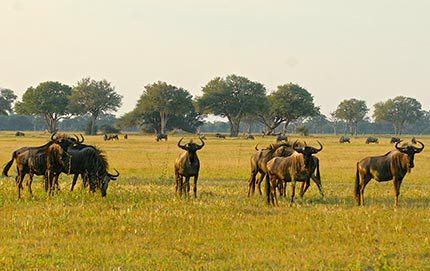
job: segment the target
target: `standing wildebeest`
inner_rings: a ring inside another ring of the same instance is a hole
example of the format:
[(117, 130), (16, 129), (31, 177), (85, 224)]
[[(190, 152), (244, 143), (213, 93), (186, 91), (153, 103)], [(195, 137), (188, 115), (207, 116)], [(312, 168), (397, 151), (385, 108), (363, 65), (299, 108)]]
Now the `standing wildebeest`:
[(379, 143), (379, 142), (378, 138), (369, 136), (366, 140), (365, 144), (374, 143)]
[(346, 136), (341, 136), (339, 139), (339, 143), (350, 143), (350, 138)]
[[(58, 136), (54, 138), (54, 134), (52, 133), (50, 142), (38, 147), (23, 147), (14, 151), (11, 159), (5, 166), (2, 173), (4, 176), (8, 176), (8, 172), (14, 161), (16, 161), (17, 171), (17, 175), (15, 179), (18, 192), (18, 198), (21, 198), (21, 191), (23, 188), (22, 183), (26, 175), (29, 174), (29, 180), (26, 182), (30, 193), (32, 196), (32, 191), (31, 187), (33, 175), (42, 175), (47, 177), (47, 170), (49, 169), (48, 162), (48, 157), (56, 150), (55, 154), (64, 155), (64, 153), (58, 151), (53, 145), (59, 145), (63, 151), (68, 148), (68, 146), (76, 142), (76, 140), (63, 135)], [(57, 161), (63, 159), (63, 157), (56, 157)], [(47, 190), (47, 182), (45, 182), (45, 190)]]
[(395, 199), (394, 206), (398, 207), (398, 199), (400, 192), (400, 187), (403, 179), (407, 172), (409, 172), (414, 166), (414, 155), (421, 152), (424, 148), (424, 144), (420, 141), (416, 141), (422, 146), (419, 148), (409, 145), (400, 147), (398, 146), (400, 142), (397, 142), (395, 146), (396, 150), (391, 151), (382, 156), (367, 157), (357, 163), (356, 171), (355, 190), (354, 194), (356, 203), (358, 205), (364, 205), (364, 190), (367, 184), (372, 178), (379, 182), (393, 180)]
[[(291, 182), (291, 198), (290, 205), (292, 205), (294, 201), (296, 182), (303, 182), (308, 186), (311, 176), (317, 165), (314, 165), (315, 161), (312, 157), (313, 154), (320, 152), (323, 148), (322, 144), (318, 141), (317, 141), (320, 146), (319, 149), (305, 145), (306, 146), (298, 146), (297, 141), (293, 145), (294, 153), (287, 157), (273, 157), (267, 164), (267, 173), (270, 178), (270, 182), (266, 181), (268, 189), (267, 190), (267, 197), (268, 203), (272, 202), (273, 206), (274, 205), (279, 207), (276, 194), (276, 188), (279, 184), (279, 182)], [(319, 178), (319, 170), (317, 174)]]
[(391, 144), (396, 143), (401, 141), (402, 140), (398, 137), (392, 137), (390, 141)]
[(217, 138), (225, 139), (226, 137), (226, 136), (220, 133), (216, 133), (215, 136)]
[(287, 141), (288, 141), (288, 137), (285, 135), (281, 134), (277, 136), (276, 141), (276, 142)]
[(156, 140), (157, 142), (162, 140), (163, 138), (166, 142), (168, 138), (168, 135), (166, 134), (158, 133), (156, 137)]
[[(257, 150), (258, 143), (255, 147), (256, 152), (252, 155), (250, 159), (251, 165), (251, 175), (248, 181), (248, 197), (255, 192), (255, 188), (256, 184), (261, 196), (262, 192), (261, 191), (261, 184), (264, 177), (269, 178), (266, 175), (267, 170), (266, 165), (268, 161), (274, 157), (287, 156), (291, 155), (294, 151), (289, 143), (282, 143), (280, 144), (271, 144), (268, 148)], [(260, 173), (259, 179), (256, 181), (256, 174)]]
[[(179, 188), (179, 196), (182, 197), (182, 192), (184, 192), (187, 198), (189, 197), (190, 183), (189, 184), (190, 177), (194, 176), (194, 185), (193, 189), (194, 193), (194, 197), (197, 198), (197, 183), (199, 172), (200, 167), (200, 163), (196, 152), (202, 148), (205, 144), (203, 140), (199, 138), (202, 144), (200, 146), (196, 143), (191, 142), (181, 145), (182, 137), (177, 144), (179, 148), (180, 148), (186, 151), (182, 152), (176, 160), (174, 166), (175, 172), (176, 190), (177, 193)], [(185, 182), (182, 181), (185, 176)]]
[(104, 134), (104, 140), (106, 141), (113, 140), (111, 141), (115, 140), (119, 140), (119, 138), (118, 134)]
[(15, 136), (24, 136), (26, 135), (22, 132), (18, 131), (15, 133)]

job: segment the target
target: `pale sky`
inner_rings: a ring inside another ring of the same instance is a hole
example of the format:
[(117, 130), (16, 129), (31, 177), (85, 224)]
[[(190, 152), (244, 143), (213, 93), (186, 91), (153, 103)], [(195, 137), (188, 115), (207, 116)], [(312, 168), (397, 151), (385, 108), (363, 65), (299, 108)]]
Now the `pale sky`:
[(119, 116), (134, 109), (145, 85), (161, 81), (186, 89), (194, 96), (202, 96), (201, 88), (214, 78), (235, 74), (263, 84), (269, 93), (279, 86), (290, 82), (298, 84), (313, 94), (315, 104), (327, 115), (334, 110), (342, 100), (354, 98), (364, 100), (372, 113), (374, 104), (400, 95), (414, 98), (421, 102), (424, 110), (430, 110), (430, 0), (363, 0), (359, 1), (335, 0), (132, 0), (0, 0), (0, 87), (12, 89), (20, 101), (26, 89), (45, 81), (57, 81), (72, 86), (84, 77), (111, 82), (117, 92), (123, 96), (123, 104), (117, 114)]

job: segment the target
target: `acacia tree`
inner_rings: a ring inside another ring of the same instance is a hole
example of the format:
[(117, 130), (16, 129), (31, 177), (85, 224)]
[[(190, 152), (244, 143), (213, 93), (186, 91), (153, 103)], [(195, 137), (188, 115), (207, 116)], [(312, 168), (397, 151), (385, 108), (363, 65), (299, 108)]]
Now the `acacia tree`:
[(189, 132), (194, 132), (202, 124), (200, 115), (195, 110), (192, 99), (192, 95), (187, 90), (159, 81), (159, 82), (147, 85), (137, 104), (135, 109), (131, 112), (126, 114), (118, 120), (118, 126), (127, 127), (138, 125), (144, 130), (154, 130), (158, 133), (165, 134), (167, 130), (174, 129), (182, 129)]
[(12, 90), (4, 88), (0, 88), (0, 115), (7, 115), (11, 113), (12, 113), (12, 104), (16, 99), (17, 97)]
[(59, 120), (70, 116), (70, 112), (68, 111), (69, 97), (71, 94), (71, 87), (67, 85), (58, 82), (48, 81), (39, 84), (36, 88), (31, 87), (27, 89), (22, 98), (22, 102), (17, 102), (15, 106), (15, 110), (18, 114), (38, 116), (42, 116), (46, 122), (51, 133), (55, 132), (57, 128), (57, 124)]
[(289, 124), (294, 121), (302, 117), (311, 117), (319, 114), (319, 107), (314, 106), (312, 95), (305, 89), (296, 84), (289, 83), (284, 85), (278, 86), (277, 90), (268, 96), (268, 100), (270, 109), (259, 115), (261, 121), (266, 127), (266, 134), (272, 134), (275, 129), (282, 123), (284, 123), (282, 132), (285, 133)]
[(267, 107), (267, 99), (265, 93), (266, 91), (264, 86), (260, 83), (251, 81), (247, 78), (235, 75), (228, 75), (225, 79), (220, 77), (215, 78), (209, 82), (202, 88), (203, 96), (198, 98), (197, 101), (200, 112), (205, 113), (212, 114), (227, 118), (230, 126), (230, 136), (237, 137), (239, 133), (239, 127), (243, 117), (245, 116), (254, 115), (266, 109)]
[(116, 112), (121, 105), (122, 96), (116, 93), (115, 88), (106, 80), (96, 81), (89, 78), (84, 78), (73, 88), (71, 92), (69, 108), (72, 113), (76, 115), (80, 115), (89, 114), (90, 116), (91, 123), (90, 123), (92, 135), (96, 134), (96, 121), (101, 114), (107, 114), (112, 112)]
[(387, 122), (392, 124), (396, 135), (401, 135), (406, 124), (412, 124), (421, 118), (424, 114), (422, 107), (420, 102), (413, 98), (401, 96), (398, 96), (393, 99), (390, 99), (385, 102), (379, 102), (374, 105), (374, 111), (373, 116), (376, 122), (382, 123), (383, 122)]
[[(350, 130), (350, 135), (357, 134), (357, 126), (358, 122), (364, 120), (366, 115), (369, 110), (366, 105), (365, 101), (352, 98), (348, 100), (343, 100), (338, 106), (334, 114), (336, 118), (340, 119), (345, 121)], [(344, 133), (346, 134), (346, 126)]]

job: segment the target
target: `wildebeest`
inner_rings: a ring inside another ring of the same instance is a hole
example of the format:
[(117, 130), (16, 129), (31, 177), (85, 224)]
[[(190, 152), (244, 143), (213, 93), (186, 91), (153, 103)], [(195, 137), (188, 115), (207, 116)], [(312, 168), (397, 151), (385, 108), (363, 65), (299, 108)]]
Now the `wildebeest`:
[(15, 133), (15, 136), (24, 136), (26, 135), (22, 132), (18, 131)]
[[(70, 138), (65, 135), (60, 135), (55, 137), (53, 133), (49, 142), (41, 146), (35, 147), (23, 147), (14, 151), (11, 159), (5, 166), (2, 173), (4, 176), (8, 176), (8, 172), (15, 160), (17, 168), (17, 175), (15, 179), (19, 198), (21, 197), (21, 191), (23, 188), (22, 183), (26, 175), (29, 174), (29, 179), (27, 184), (30, 194), (32, 194), (31, 184), (32, 184), (33, 175), (42, 175), (47, 177), (47, 170), (49, 169), (48, 162), (48, 158), (54, 150), (58, 150), (53, 145), (57, 144), (64, 150), (74, 143), (79, 139)], [(45, 182), (45, 190), (47, 190), (47, 182)], [(58, 159), (62, 159), (62, 157), (58, 157)], [(62, 155), (65, 153), (59, 153)]]
[(398, 137), (391, 137), (390, 143), (392, 144), (395, 143), (399, 142), (402, 140)]
[(226, 137), (226, 136), (220, 133), (216, 133), (215, 136), (217, 138), (225, 139)]
[(339, 143), (350, 143), (350, 138), (346, 136), (341, 136), (339, 139)]
[[(255, 186), (257, 185), (258, 190), (261, 196), (262, 193), (261, 190), (261, 184), (264, 177), (269, 178), (266, 175), (267, 170), (266, 165), (268, 161), (274, 157), (283, 156), (287, 156), (291, 155), (294, 151), (289, 143), (285, 142), (286, 143), (271, 144), (268, 148), (260, 149), (257, 148), (258, 144), (255, 147), (256, 152), (252, 155), (250, 159), (251, 165), (251, 174), (248, 180), (248, 197), (255, 192)], [(260, 173), (259, 180), (255, 180), (258, 173)]]
[(355, 190), (354, 191), (355, 200), (357, 205), (364, 205), (364, 190), (366, 186), (371, 179), (374, 179), (379, 182), (383, 182), (393, 180), (395, 199), (394, 206), (398, 207), (398, 199), (400, 192), (400, 187), (403, 179), (407, 172), (409, 172), (414, 166), (414, 155), (421, 152), (424, 148), (424, 144), (420, 141), (416, 141), (422, 146), (418, 148), (410, 145), (406, 145), (399, 147), (399, 141), (395, 145), (396, 150), (391, 151), (382, 156), (378, 156), (368, 157), (363, 159), (357, 163), (356, 170)]
[(369, 136), (366, 140), (365, 143), (365, 144), (374, 143), (379, 143), (379, 139), (378, 138)]
[(168, 135), (166, 135), (168, 134), (158, 133), (156, 137), (156, 140), (157, 142), (162, 140), (163, 138), (166, 142), (168, 138)]
[[(296, 182), (303, 182), (308, 186), (313, 172), (317, 166), (314, 159), (312, 159), (312, 155), (320, 152), (323, 148), (322, 144), (318, 141), (317, 141), (320, 146), (319, 149), (305, 145), (303, 146), (299, 146), (296, 141), (293, 145), (294, 153), (287, 157), (275, 157), (267, 162), (267, 174), (269, 175), (270, 181), (266, 181), (267, 187), (267, 197), (268, 203), (272, 203), (273, 205), (278, 206), (278, 203), (276, 193), (276, 188), (279, 184), (279, 182), (291, 182), (291, 198), (290, 205), (292, 205), (294, 201)], [(317, 173), (317, 179), (319, 176), (319, 169)]]
[(119, 138), (118, 134), (104, 134), (104, 139), (105, 141), (114, 140), (119, 140)]
[(281, 134), (277, 136), (276, 141), (276, 142), (287, 141), (288, 141), (288, 137), (285, 135)]
[[(204, 141), (200, 137), (201, 145), (191, 142), (181, 145), (183, 138), (181, 138), (178, 142), (177, 146), (185, 151), (181, 153), (175, 161), (174, 165), (176, 186), (175, 189), (177, 193), (179, 190), (179, 196), (182, 197), (182, 191), (189, 198), (190, 182), (189, 183), (190, 177), (194, 177), (194, 185), (193, 189), (194, 193), (194, 197), (197, 198), (197, 184), (200, 166), (200, 163), (196, 152), (201, 149), (205, 145)], [(185, 178), (185, 183), (183, 179), (183, 178)]]
[(124, 135), (124, 139), (128, 139), (128, 134), (126, 132)]

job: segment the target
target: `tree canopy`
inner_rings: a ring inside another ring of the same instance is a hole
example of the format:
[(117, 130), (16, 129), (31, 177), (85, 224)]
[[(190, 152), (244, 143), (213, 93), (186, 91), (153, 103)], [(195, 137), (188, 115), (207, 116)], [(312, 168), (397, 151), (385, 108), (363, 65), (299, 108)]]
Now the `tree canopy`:
[(7, 115), (12, 113), (12, 104), (16, 99), (17, 97), (12, 90), (4, 88), (0, 88), (0, 115)]
[[(359, 100), (353, 98), (348, 100), (343, 100), (338, 106), (335, 112), (334, 111), (334, 116), (339, 119), (344, 120), (349, 127), (351, 135), (357, 134), (357, 126), (358, 122), (364, 120), (365, 117), (369, 110), (366, 105), (365, 101)], [(344, 133), (346, 134), (346, 125)]]
[(38, 116), (42, 116), (46, 122), (51, 133), (56, 131), (58, 120), (71, 116), (68, 109), (69, 97), (71, 94), (71, 87), (67, 85), (52, 81), (48, 81), (39, 84), (36, 88), (29, 87), (23, 95), (22, 102), (17, 102), (15, 106), (15, 110), (18, 114)]
[(319, 115), (319, 107), (314, 106), (313, 96), (305, 89), (296, 84), (289, 83), (284, 85), (278, 86), (277, 90), (268, 96), (268, 99), (270, 110), (260, 115), (262, 121), (265, 125), (267, 130), (266, 133), (271, 134), (280, 124), (284, 122), (283, 133), (285, 133), (289, 123), (303, 117), (310, 117)]
[(150, 131), (152, 130), (164, 134), (167, 130), (180, 129), (190, 132), (195, 132), (198, 126), (202, 124), (200, 114), (196, 112), (194, 107), (191, 94), (186, 90), (160, 81), (155, 83), (147, 85), (137, 104), (135, 109), (131, 112), (126, 114), (119, 119), (118, 125), (122, 127), (129, 127), (133, 125), (138, 125), (144, 130)]
[(238, 136), (240, 123), (243, 117), (249, 115), (254, 115), (261, 111), (267, 110), (267, 100), (265, 87), (260, 83), (251, 81), (247, 78), (235, 75), (230, 75), (225, 78), (226, 79), (218, 77), (212, 80), (202, 88), (203, 96), (197, 99), (197, 101), (200, 112), (211, 114), (227, 118), (230, 125), (230, 136)]
[(393, 99), (390, 99), (385, 102), (380, 102), (374, 105), (374, 111), (373, 115), (375, 122), (379, 123), (383, 122), (387, 122), (392, 124), (396, 135), (401, 135), (406, 124), (413, 124), (422, 117), (423, 117), (424, 113), (420, 102), (413, 98), (401, 96), (398, 96)]
[(117, 93), (111, 83), (106, 80), (97, 81), (90, 78), (82, 78), (72, 90), (71, 92), (69, 108), (70, 112), (76, 115), (80, 115), (89, 114), (91, 118), (91, 134), (96, 134), (96, 121), (101, 114), (108, 114), (112, 112), (116, 112), (121, 105), (122, 96)]

